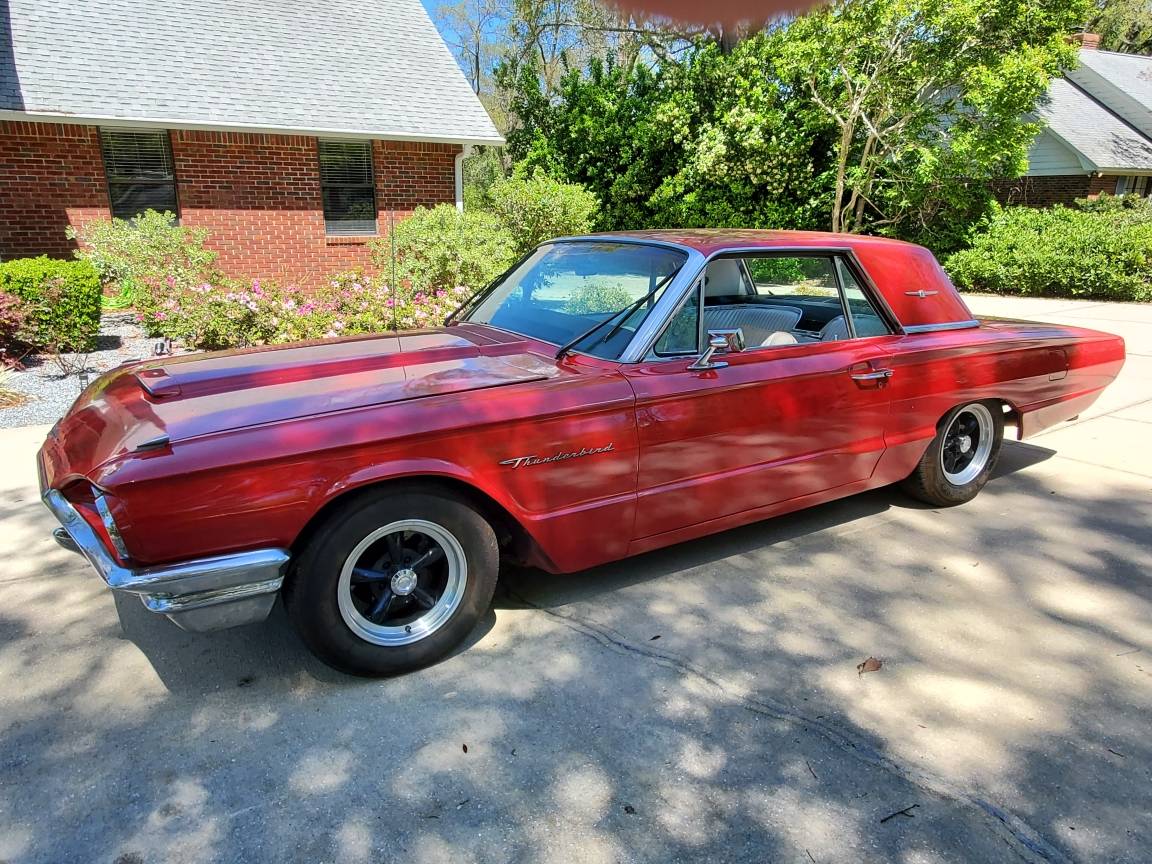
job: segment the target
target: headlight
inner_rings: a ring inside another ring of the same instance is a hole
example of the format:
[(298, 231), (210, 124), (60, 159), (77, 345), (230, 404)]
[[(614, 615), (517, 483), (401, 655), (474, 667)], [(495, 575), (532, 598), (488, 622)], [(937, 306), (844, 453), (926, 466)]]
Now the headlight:
[(129, 556), (122, 537), (102, 492), (96, 491), (94, 497), (95, 506), (115, 550), (122, 560), (127, 560)]

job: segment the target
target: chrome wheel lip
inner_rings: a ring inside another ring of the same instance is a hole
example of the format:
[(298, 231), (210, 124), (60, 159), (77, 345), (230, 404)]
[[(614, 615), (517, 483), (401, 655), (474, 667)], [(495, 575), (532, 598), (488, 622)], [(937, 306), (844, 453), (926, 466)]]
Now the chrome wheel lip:
[[(437, 523), (419, 519), (396, 520), (373, 531), (361, 540), (345, 559), (337, 586), (338, 607), (343, 620), (356, 636), (372, 644), (390, 647), (409, 645), (427, 638), (446, 624), (461, 604), (467, 583), (467, 561), (462, 545), (452, 533)], [(374, 544), (390, 534), (404, 531), (421, 533), (435, 541), (443, 550), (448, 569), (447, 582), (443, 592), (434, 605), (419, 617), (407, 624), (392, 626), (376, 624), (366, 618), (356, 607), (351, 594), (351, 577), (362, 555)]]
[[(963, 486), (971, 482), (979, 476), (987, 466), (994, 443), (994, 425), (991, 412), (987, 406), (981, 403), (970, 403), (956, 412), (944, 433), (943, 439), (938, 458), (939, 466), (946, 480), (954, 486)], [(950, 438), (957, 433), (958, 423), (967, 415), (976, 420), (978, 428), (978, 439), (971, 458), (963, 468), (955, 472), (950, 472), (945, 465), (944, 457)]]

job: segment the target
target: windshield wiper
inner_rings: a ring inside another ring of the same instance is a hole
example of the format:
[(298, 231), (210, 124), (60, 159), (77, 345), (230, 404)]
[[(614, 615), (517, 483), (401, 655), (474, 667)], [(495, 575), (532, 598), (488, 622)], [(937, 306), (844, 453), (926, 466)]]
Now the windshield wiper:
[(574, 339), (560, 346), (560, 350), (555, 353), (558, 360), (602, 327), (606, 326), (618, 318), (621, 319), (601, 341), (606, 342), (618, 333), (634, 312), (658, 294), (663, 287), (676, 278), (676, 274), (681, 271), (678, 267), (658, 282), (654, 288), (638, 300), (634, 300), (622, 309), (614, 312), (602, 321), (598, 321)]

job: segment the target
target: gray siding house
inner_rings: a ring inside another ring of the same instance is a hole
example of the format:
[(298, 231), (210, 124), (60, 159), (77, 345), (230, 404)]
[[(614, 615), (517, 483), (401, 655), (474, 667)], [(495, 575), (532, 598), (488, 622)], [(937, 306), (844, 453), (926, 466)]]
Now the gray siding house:
[(1001, 185), (1000, 196), (1010, 203), (1044, 206), (1102, 194), (1152, 194), (1152, 57), (1123, 54), (1097, 50), (1098, 36), (1083, 34), (1078, 66), (1051, 84), (1047, 99), (1036, 114), (1047, 125), (1030, 148), (1027, 176)]

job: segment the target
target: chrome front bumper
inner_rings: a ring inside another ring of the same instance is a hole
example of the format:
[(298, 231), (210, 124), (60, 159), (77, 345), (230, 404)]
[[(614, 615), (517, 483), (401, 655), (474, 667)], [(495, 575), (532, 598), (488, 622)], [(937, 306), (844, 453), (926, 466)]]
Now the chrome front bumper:
[(48, 489), (42, 499), (64, 527), (52, 533), (60, 545), (85, 556), (111, 589), (138, 595), (149, 610), (167, 616), (183, 629), (196, 632), (222, 629), (263, 620), (270, 612), (283, 581), (283, 572), (290, 556), (284, 549), (266, 549), (197, 559), (152, 568), (130, 569), (117, 563), (93, 529), (58, 490)]

